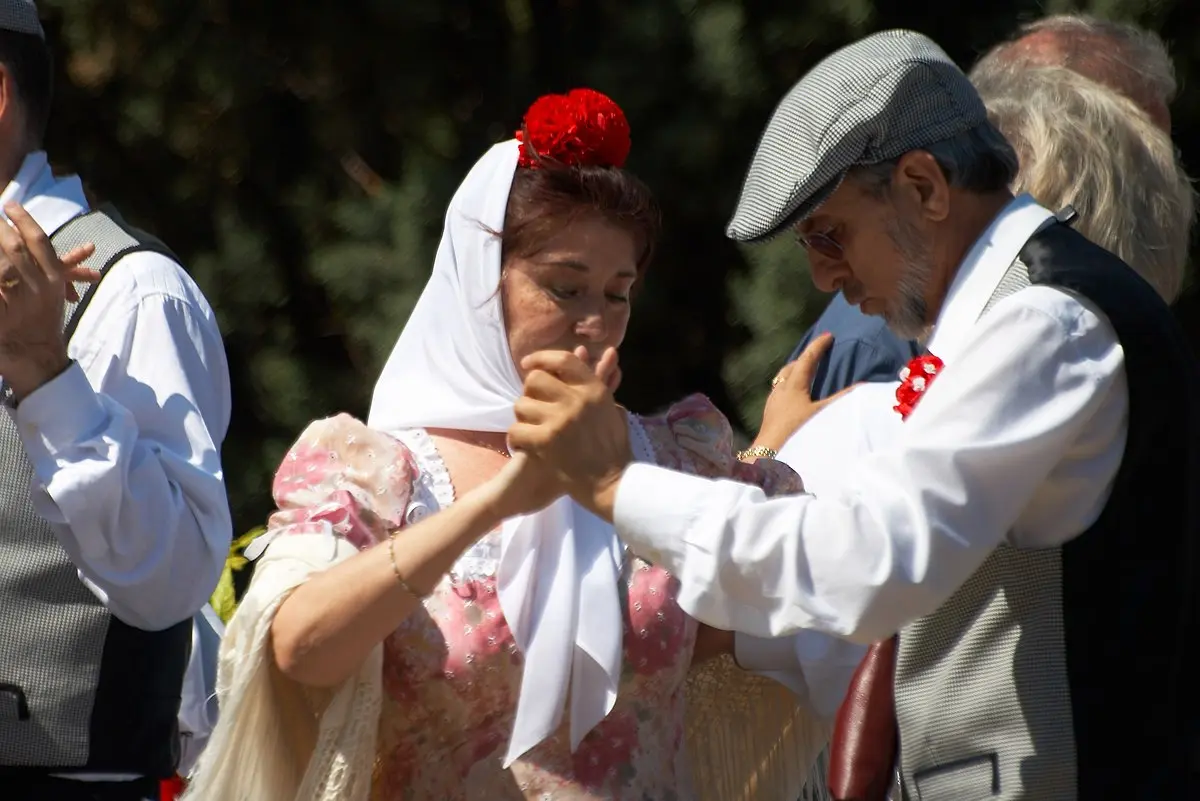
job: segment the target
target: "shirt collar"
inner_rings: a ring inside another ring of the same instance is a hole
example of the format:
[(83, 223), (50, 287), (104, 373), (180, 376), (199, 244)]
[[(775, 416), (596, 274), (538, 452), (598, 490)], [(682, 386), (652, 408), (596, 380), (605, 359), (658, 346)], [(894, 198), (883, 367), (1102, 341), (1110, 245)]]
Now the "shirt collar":
[(1011, 201), (996, 217), (967, 253), (950, 287), (928, 343), (929, 352), (948, 362), (966, 339), (966, 333), (977, 321), (998, 285), (1030, 237), (1055, 214), (1039, 204), (1028, 194), (1022, 194)]
[(56, 178), (49, 165), (47, 155), (44, 151), (36, 151), (27, 155), (16, 175), (0, 194), (0, 218), (6, 219), (1, 208), (10, 201), (19, 202), (49, 237), (68, 221), (89, 210), (80, 179), (74, 175)]
[[(79, 177), (72, 175), (59, 179), (53, 175), (45, 151), (36, 151), (27, 155), (17, 173), (7, 186), (0, 193), (0, 219), (7, 221), (7, 217), (2, 210), (4, 205), (11, 201), (20, 203), (48, 236), (52, 235), (67, 222), (88, 210), (88, 206)], [(12, 397), (0, 378), (0, 405), (12, 406)]]

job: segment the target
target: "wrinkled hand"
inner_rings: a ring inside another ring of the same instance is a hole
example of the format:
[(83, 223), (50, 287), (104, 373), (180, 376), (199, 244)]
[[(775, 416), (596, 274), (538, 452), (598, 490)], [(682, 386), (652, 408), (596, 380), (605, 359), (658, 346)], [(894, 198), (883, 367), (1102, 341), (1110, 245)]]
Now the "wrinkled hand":
[(794, 361), (781, 369), (774, 379), (772, 390), (765, 405), (762, 423), (754, 444), (778, 451), (795, 432), (822, 409), (855, 387), (849, 387), (821, 401), (813, 401), (811, 395), (811, 386), (819, 362), (833, 342), (833, 335), (826, 333), (814, 339)]
[(617, 358), (615, 349), (610, 349), (600, 359), (594, 371), (575, 354), (561, 351), (542, 351), (526, 357), (521, 364), (527, 372), (523, 396), (515, 404), (516, 423), (509, 431), (509, 442), (513, 449), (525, 452), (546, 465), (555, 475), (562, 490), (603, 518), (611, 520), (616, 487), (625, 468), (632, 460), (625, 411), (613, 401), (611, 389), (597, 375), (611, 376)]
[(100, 277), (97, 271), (79, 265), (95, 251), (91, 243), (80, 247), (59, 258), (44, 231), (20, 205), (11, 202), (3, 208), (12, 225), (0, 223), (0, 374), (20, 400), (63, 371), (69, 363), (66, 346), (62, 333), (65, 303), (78, 300), (74, 282), (95, 282)]

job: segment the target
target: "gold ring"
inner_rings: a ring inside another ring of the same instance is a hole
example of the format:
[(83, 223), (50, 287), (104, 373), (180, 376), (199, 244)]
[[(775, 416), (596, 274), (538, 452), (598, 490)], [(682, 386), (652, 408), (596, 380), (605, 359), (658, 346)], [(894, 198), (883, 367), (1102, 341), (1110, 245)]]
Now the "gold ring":
[(9, 290), (14, 288), (20, 284), (20, 278), (11, 278), (0, 281), (0, 290)]

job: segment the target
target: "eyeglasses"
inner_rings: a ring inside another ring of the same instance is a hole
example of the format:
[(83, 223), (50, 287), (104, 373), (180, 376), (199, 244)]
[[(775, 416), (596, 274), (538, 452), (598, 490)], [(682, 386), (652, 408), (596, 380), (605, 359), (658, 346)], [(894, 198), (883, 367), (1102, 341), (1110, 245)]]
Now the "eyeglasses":
[(821, 255), (831, 259), (841, 259), (843, 255), (843, 246), (827, 233), (818, 233), (806, 235), (796, 232), (795, 237), (798, 244), (806, 249), (810, 249)]

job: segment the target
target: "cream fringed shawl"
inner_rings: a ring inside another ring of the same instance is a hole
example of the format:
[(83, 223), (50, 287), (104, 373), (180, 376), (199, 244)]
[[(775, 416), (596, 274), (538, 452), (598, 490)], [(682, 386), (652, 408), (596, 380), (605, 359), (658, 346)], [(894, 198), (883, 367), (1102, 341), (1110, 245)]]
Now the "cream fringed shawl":
[[(310, 576), (358, 553), (348, 542), (325, 535), (296, 534), (274, 540), (257, 562), (255, 577), (228, 626), (220, 650), (217, 685), (221, 717), (180, 801), (368, 801), (374, 771), (376, 736), (381, 705), (382, 646), (374, 648), (357, 673), (333, 691), (306, 690), (278, 673), (269, 652), (271, 623), (282, 601)], [(793, 801), (799, 797), (812, 766), (828, 739), (828, 728), (805, 711), (781, 684), (740, 671), (729, 658), (720, 658), (692, 672), (687, 685), (687, 745), (700, 801)]]
[(297, 534), (275, 539), (258, 561), (252, 583), (227, 628), (220, 650), (217, 685), (221, 717), (180, 801), (365, 801), (369, 798), (375, 759), (375, 744), (382, 697), (382, 646), (375, 647), (356, 674), (334, 690), (318, 691), (303, 688), (279, 674), (270, 653), (270, 628), (276, 611), (291, 592), (311, 575), (358, 553), (348, 542), (327, 535)]
[(813, 767), (829, 740), (830, 726), (798, 703), (791, 691), (771, 679), (750, 674), (738, 668), (730, 657), (720, 657), (692, 671), (687, 683), (686, 740), (698, 801), (797, 801), (809, 784), (805, 799), (827, 799), (825, 784)]

